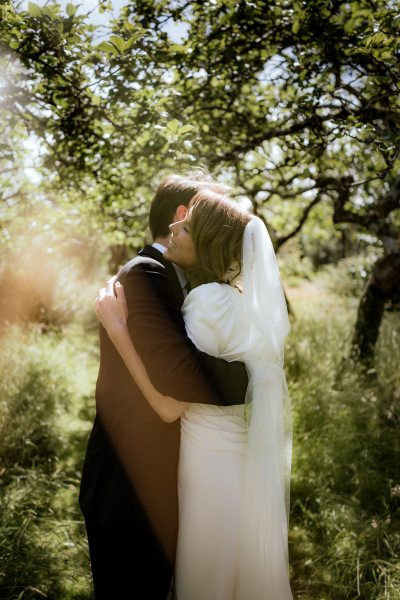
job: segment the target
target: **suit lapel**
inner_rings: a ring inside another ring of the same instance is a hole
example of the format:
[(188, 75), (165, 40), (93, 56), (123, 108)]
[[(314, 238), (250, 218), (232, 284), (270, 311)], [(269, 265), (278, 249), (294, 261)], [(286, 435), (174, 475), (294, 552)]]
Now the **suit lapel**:
[(157, 249), (150, 245), (146, 245), (139, 253), (139, 255), (151, 258), (161, 263), (165, 268), (168, 277), (173, 289), (174, 294), (181, 307), (184, 299), (182, 288), (175, 269), (172, 263), (164, 258), (163, 254)]

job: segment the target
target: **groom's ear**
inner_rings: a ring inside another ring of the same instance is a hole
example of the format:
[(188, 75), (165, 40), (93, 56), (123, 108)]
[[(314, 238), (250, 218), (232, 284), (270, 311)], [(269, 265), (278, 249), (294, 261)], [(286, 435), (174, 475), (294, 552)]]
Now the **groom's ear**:
[(176, 213), (177, 221), (181, 221), (185, 219), (187, 215), (188, 211), (187, 207), (183, 205), (179, 205), (176, 210)]

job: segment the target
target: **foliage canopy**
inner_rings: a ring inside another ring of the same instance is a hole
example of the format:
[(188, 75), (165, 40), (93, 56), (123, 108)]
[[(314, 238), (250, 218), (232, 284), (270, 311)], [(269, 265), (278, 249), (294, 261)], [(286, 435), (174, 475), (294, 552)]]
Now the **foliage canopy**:
[[(94, 193), (102, 217), (122, 232), (143, 228), (149, 196), (160, 173), (205, 164), (251, 200), (254, 210), (276, 230), (277, 247), (300, 232), (305, 222), (317, 214), (324, 214), (324, 227), (360, 231), (379, 247), (383, 262), (376, 265), (375, 280), (385, 299), (394, 295), (400, 267), (399, 210), (400, 184), (399, 40), (400, 16), (396, 3), (382, 0), (363, 1), (285, 0), (247, 2), (243, 0), (169, 1), (127, 0), (118, 17), (110, 20), (107, 27), (96, 26), (76, 5), (69, 3), (64, 12), (56, 2), (40, 6), (31, 2), (26, 11), (17, 10), (11, 2), (1, 4), (0, 42), (5, 82), (2, 92), (2, 163), (7, 169), (14, 156), (14, 138), (24, 129), (43, 140), (43, 167), (58, 177), (58, 185), (77, 188), (86, 196)], [(107, 12), (112, 5), (100, 1), (100, 10)], [(316, 214), (317, 204), (326, 207)]]

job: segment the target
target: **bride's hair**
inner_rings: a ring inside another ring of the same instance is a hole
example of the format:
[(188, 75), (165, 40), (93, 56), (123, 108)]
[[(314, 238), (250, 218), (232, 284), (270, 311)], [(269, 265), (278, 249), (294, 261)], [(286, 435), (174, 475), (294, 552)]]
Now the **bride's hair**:
[(225, 196), (209, 190), (202, 190), (196, 194), (190, 202), (187, 220), (196, 254), (196, 264), (188, 273), (191, 284), (195, 286), (211, 282), (223, 282), (228, 283), (240, 274), (241, 266), (242, 241), (244, 229), (252, 216), (246, 211), (241, 209)]

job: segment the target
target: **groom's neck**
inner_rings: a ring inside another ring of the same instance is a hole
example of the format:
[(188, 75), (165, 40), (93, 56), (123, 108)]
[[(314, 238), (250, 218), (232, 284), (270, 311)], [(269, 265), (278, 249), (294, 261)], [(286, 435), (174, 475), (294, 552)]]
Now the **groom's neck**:
[(157, 243), (163, 245), (161, 246), (167, 247), (169, 242), (170, 236), (168, 235), (169, 236), (161, 237), (156, 237), (153, 241), (153, 243)]

